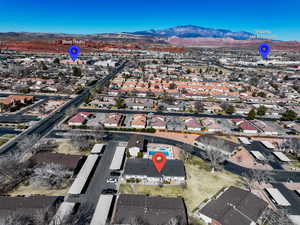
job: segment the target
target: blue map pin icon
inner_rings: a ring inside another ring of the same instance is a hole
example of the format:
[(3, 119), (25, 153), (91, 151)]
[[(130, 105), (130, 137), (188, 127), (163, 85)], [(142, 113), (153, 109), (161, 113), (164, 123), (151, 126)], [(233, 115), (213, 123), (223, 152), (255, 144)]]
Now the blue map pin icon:
[(269, 45), (265, 43), (261, 44), (258, 48), (258, 49), (260, 53), (260, 54), (264, 60), (267, 59), (268, 54), (270, 53), (271, 49)]
[(68, 50), (70, 57), (73, 61), (77, 61), (76, 60), (80, 52), (80, 48), (79, 47), (74, 45), (75, 46), (70, 46)]

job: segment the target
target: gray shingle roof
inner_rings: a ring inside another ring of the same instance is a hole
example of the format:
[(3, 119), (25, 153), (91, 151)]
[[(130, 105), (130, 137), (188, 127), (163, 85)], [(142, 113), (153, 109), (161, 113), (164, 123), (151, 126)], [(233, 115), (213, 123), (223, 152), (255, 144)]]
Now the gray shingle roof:
[(73, 170), (77, 168), (79, 162), (83, 157), (79, 155), (71, 155), (56, 153), (44, 152), (40, 152), (33, 156), (31, 159), (34, 164), (46, 164), (51, 163), (58, 164), (62, 165), (67, 168)]
[(53, 196), (41, 196), (19, 197), (12, 197), (0, 196), (0, 222), (7, 217), (16, 213), (16, 214), (23, 215), (33, 215), (41, 210), (47, 210), (59, 203), (59, 197)]
[(250, 192), (236, 187), (231, 187), (225, 191), (219, 198), (210, 202), (201, 209), (200, 212), (201, 213), (220, 222), (223, 225), (242, 225), (240, 224), (246, 225), (251, 223), (250, 219), (256, 222), (261, 215), (267, 207), (267, 203)]
[(113, 223), (130, 224), (132, 218), (138, 218), (150, 225), (154, 225), (167, 224), (169, 220), (173, 217), (178, 218), (179, 224), (183, 225), (187, 225), (187, 219), (186, 208), (184, 202), (182, 198), (175, 198), (155, 197), (143, 195), (134, 195), (120, 194), (117, 201), (115, 215), (113, 219)]
[(144, 143), (145, 145), (144, 136), (140, 135), (139, 135), (134, 134), (130, 136), (128, 141), (127, 148), (128, 149), (132, 147), (137, 147), (141, 149), (142, 151), (144, 148)]
[(216, 137), (213, 135), (199, 135), (201, 136), (197, 137), (195, 141), (203, 144), (204, 145), (210, 146), (230, 153), (234, 151), (237, 147), (241, 146), (239, 145), (224, 139)]
[(159, 174), (153, 164), (152, 160), (147, 159), (133, 158), (132, 159), (128, 159), (125, 166), (124, 175), (142, 175), (140, 176), (146, 175), (150, 177), (172, 176), (182, 177), (183, 175), (185, 178), (185, 170), (183, 162), (180, 160), (167, 160), (167, 161), (164, 167)]

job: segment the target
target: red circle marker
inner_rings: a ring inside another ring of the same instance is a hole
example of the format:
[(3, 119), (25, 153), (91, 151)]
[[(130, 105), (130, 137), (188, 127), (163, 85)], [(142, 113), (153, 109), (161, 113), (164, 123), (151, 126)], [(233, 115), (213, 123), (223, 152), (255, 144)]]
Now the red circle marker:
[(165, 165), (167, 160), (165, 154), (161, 153), (162, 152), (158, 152), (156, 153), (152, 156), (152, 160), (155, 167), (158, 172), (160, 173), (163, 168)]

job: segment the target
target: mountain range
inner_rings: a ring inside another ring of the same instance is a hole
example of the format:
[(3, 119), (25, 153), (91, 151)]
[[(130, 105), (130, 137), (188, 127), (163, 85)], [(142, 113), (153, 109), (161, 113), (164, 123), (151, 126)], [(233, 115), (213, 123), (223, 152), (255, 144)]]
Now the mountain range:
[[(188, 25), (186, 26), (178, 26), (165, 29), (151, 30), (133, 32), (113, 33), (85, 34), (44, 33), (24, 32), (0, 32), (0, 48), (15, 49), (17, 48), (13, 46), (19, 46), (18, 49), (27, 48), (25, 45), (32, 46), (36, 45), (39, 50), (43, 44), (37, 44), (31, 42), (51, 42), (63, 39), (74, 38), (99, 43), (96, 45), (103, 44), (120, 46), (129, 45), (142, 49), (146, 47), (169, 46), (173, 46), (181, 48), (184, 47), (248, 47), (256, 49), (260, 43), (265, 42), (272, 45), (272, 49), (283, 50), (300, 50), (300, 43), (296, 41), (283, 41), (258, 39), (255, 34), (244, 31), (234, 32), (229, 30), (223, 29), (204, 28), (199, 26)], [(28, 43), (19, 43), (21, 42), (30, 42)], [(31, 49), (33, 47), (27, 47)]]
[(165, 29), (138, 31), (134, 32), (112, 33), (88, 34), (74, 34), (54, 33), (20, 32), (12, 32), (0, 33), (0, 40), (6, 40), (4, 39), (15, 40), (21, 39), (30, 40), (37, 40), (46, 38), (49, 39), (64, 38), (68, 37), (81, 38), (98, 41), (96, 40), (115, 38), (124, 39), (146, 39), (150, 42), (150, 38), (157, 40), (165, 40), (170, 37), (187, 38), (229, 38), (235, 40), (258, 40), (255, 34), (249, 32), (243, 31), (234, 32), (230, 30), (224, 29), (220, 29), (206, 28), (198, 26), (190, 25), (185, 26), (177, 26)]
[(142, 31), (132, 32), (129, 34), (140, 35), (148, 36), (161, 37), (169, 37), (190, 38), (231, 38), (235, 40), (250, 40), (257, 39), (256, 35), (252, 33), (244, 31), (233, 32), (233, 31), (225, 29), (220, 29), (206, 28), (198, 26), (191, 25), (187, 25), (185, 26), (178, 26), (165, 29), (154, 30), (154, 29)]

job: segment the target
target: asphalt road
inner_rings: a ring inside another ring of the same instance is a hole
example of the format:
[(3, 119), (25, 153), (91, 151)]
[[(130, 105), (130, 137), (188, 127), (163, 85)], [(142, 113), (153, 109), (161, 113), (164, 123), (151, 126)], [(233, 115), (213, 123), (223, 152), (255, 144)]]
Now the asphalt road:
[(26, 115), (14, 114), (3, 114), (1, 115), (0, 116), (0, 123), (24, 123), (32, 121), (39, 121), (40, 119), (39, 117), (35, 116)]

